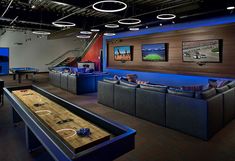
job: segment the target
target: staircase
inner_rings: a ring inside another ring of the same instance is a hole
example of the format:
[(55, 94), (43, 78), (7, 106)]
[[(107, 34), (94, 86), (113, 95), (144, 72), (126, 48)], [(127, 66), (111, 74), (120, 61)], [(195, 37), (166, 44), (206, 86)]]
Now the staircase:
[(88, 39), (79, 39), (80, 43), (84, 44), (82, 48), (81, 46), (81, 49), (78, 49), (70, 50), (66, 52), (60, 56), (50, 62), (46, 64), (48, 67), (48, 69), (50, 69), (57, 66), (77, 66), (77, 61), (81, 60), (81, 58), (85, 56), (85, 55), (89, 49), (99, 36), (99, 34), (94, 34), (94, 36), (92, 38)]

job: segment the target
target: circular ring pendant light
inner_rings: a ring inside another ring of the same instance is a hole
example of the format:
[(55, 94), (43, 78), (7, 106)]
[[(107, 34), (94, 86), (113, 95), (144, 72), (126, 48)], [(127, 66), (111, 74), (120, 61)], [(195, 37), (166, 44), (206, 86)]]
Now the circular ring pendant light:
[(45, 31), (34, 31), (31, 33), (38, 35), (50, 35), (52, 33)]
[(139, 31), (139, 28), (137, 27), (130, 27), (129, 30), (132, 31)]
[(117, 24), (106, 24), (105, 27), (108, 28), (118, 28), (120, 26)]
[(89, 39), (90, 37), (90, 35), (78, 35), (75, 37), (85, 39)]
[(71, 22), (61, 21), (56, 21), (51, 23), (53, 24), (53, 25), (57, 27), (72, 27), (76, 26), (76, 24)]
[(157, 16), (157, 19), (164, 20), (170, 20), (176, 18), (176, 15), (172, 14), (161, 14)]
[[(115, 0), (105, 0), (97, 2), (92, 5), (93, 9), (100, 12), (108, 12), (110, 13), (115, 12), (119, 12), (125, 10), (127, 8), (127, 4), (121, 1)], [(97, 5), (104, 5), (106, 3), (110, 3), (122, 5), (122, 7), (118, 9), (102, 9), (97, 7)]]
[(140, 19), (132, 18), (124, 18), (126, 19), (122, 19), (118, 21), (119, 24), (130, 25), (135, 25), (141, 23), (141, 20)]
[(99, 29), (91, 29), (91, 32), (99, 32), (101, 30)]
[(80, 31), (80, 34), (91, 35), (93, 33), (90, 31)]
[(115, 36), (117, 34), (113, 33), (104, 33), (104, 36)]

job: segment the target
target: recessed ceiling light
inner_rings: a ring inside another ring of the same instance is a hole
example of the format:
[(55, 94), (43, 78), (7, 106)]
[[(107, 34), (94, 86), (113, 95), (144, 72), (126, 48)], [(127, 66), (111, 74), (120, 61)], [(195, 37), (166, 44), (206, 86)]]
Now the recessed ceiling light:
[(106, 24), (105, 27), (108, 28), (118, 28), (120, 26), (117, 24)]
[(129, 30), (132, 31), (138, 31), (140, 29), (137, 27), (130, 27)]
[(104, 33), (105, 36), (115, 36), (117, 34), (113, 33)]
[(31, 6), (32, 10), (33, 9), (37, 7), (34, 5)]
[(158, 25), (163, 26), (163, 24), (161, 23)]
[(34, 31), (31, 33), (38, 35), (50, 35), (52, 33), (45, 31)]
[(231, 6), (227, 7), (227, 10), (231, 10), (235, 9), (235, 6)]
[(176, 15), (172, 14), (161, 14), (157, 16), (157, 19), (164, 20), (170, 20), (176, 18)]
[(99, 29), (91, 29), (91, 32), (99, 32), (101, 30)]
[(172, 24), (175, 24), (174, 20), (173, 22), (172, 20)]
[(61, 21), (56, 21), (51, 23), (53, 24), (53, 25), (57, 27), (71, 27), (76, 26), (76, 24), (71, 22)]
[(90, 35), (77, 35), (76, 37), (78, 38), (89, 39), (90, 37)]
[[(115, 0), (103, 0), (105, 1), (100, 1), (93, 4), (92, 6), (94, 10), (101, 12), (111, 12), (109, 13), (113, 12), (117, 12), (125, 10), (127, 8), (127, 4), (121, 1)], [(97, 5), (104, 5), (106, 3), (114, 3), (111, 5), (116, 4), (122, 5), (122, 7), (118, 9), (102, 9), (97, 7)]]
[(81, 34), (85, 34), (89, 35), (93, 33), (90, 31), (80, 31)]
[(66, 3), (54, 1), (50, 1), (53, 3), (60, 5), (67, 6), (69, 4)]
[(118, 21), (118, 23), (126, 25), (135, 25), (141, 23), (141, 20), (140, 19), (130, 18), (124, 18), (126, 19), (122, 19)]

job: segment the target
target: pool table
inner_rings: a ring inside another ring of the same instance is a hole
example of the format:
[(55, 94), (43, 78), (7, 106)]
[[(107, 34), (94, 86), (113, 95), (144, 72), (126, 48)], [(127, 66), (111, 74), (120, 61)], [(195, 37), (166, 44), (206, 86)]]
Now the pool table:
[[(12, 107), (13, 123), (15, 124), (21, 121), (25, 123), (26, 146), (29, 151), (33, 151), (42, 145), (56, 161), (111, 161), (132, 150), (135, 148), (135, 137), (136, 131), (126, 126), (101, 117), (67, 101), (44, 90), (36, 86), (32, 85), (33, 86), (10, 87), (4, 88), (4, 93), (8, 99)], [(89, 133), (81, 136), (81, 129), (89, 129)]]
[(22, 75), (26, 75), (26, 79), (28, 79), (28, 74), (32, 74), (33, 76), (34, 78), (34, 76), (38, 71), (38, 69), (30, 67), (19, 67), (17, 68), (10, 68), (10, 70), (13, 75), (13, 80), (16, 80), (17, 74), (18, 76), (18, 83), (21, 83), (22, 79)]

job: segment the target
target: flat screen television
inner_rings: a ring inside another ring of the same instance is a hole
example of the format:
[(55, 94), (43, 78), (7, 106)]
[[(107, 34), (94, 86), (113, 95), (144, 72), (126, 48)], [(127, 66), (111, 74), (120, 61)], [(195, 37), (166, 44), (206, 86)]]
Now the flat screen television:
[(222, 61), (222, 40), (218, 40), (203, 40), (191, 41), (187, 41), (183, 42), (183, 61), (186, 62), (207, 62), (218, 63)]
[(115, 47), (114, 48), (114, 60), (117, 61), (132, 61), (133, 57), (133, 46), (117, 46)]
[(157, 44), (143, 44), (142, 47), (142, 60), (145, 61), (167, 61), (167, 44), (165, 43), (161, 43)]

